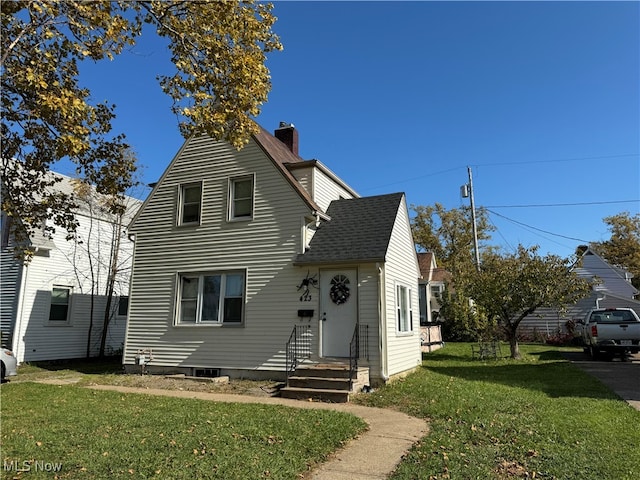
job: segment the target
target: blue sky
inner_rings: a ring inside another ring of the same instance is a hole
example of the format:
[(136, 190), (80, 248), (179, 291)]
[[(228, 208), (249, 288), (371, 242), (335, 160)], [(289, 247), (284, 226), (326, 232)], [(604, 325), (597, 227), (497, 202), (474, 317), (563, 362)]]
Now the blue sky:
[[(270, 54), (267, 63), (272, 75), (273, 90), (256, 121), (272, 132), (280, 121), (294, 123), (299, 132), (301, 157), (320, 160), (364, 196), (403, 191), (410, 205), (429, 205), (439, 202), (449, 209), (469, 204), (460, 195), (460, 186), (468, 182), (467, 165), (472, 168), (476, 206), (489, 207), (491, 221), (497, 228), (490, 243), (511, 251), (519, 244), (540, 246), (540, 252), (568, 256), (582, 243), (607, 239), (610, 235), (602, 218), (625, 211), (639, 213), (640, 205), (640, 2), (364, 2), (275, 2), (274, 14), (279, 18), (274, 27), (284, 45), (284, 51)], [(83, 65), (80, 82), (92, 90), (95, 101), (108, 100), (117, 105), (114, 129), (124, 132), (139, 157), (145, 182), (156, 182), (182, 144), (175, 117), (170, 111), (170, 100), (162, 92), (154, 76), (172, 71), (165, 44), (149, 30), (135, 46), (112, 62)]]

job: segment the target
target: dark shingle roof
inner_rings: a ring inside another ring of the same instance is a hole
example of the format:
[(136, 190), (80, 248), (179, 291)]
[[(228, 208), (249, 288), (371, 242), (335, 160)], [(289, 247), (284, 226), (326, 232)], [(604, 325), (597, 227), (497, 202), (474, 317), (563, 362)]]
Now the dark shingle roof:
[(300, 265), (325, 263), (368, 262), (384, 261), (399, 208), (404, 194), (399, 192), (393, 194), (332, 201), (327, 211), (332, 220), (321, 224), (310, 243), (308, 251), (298, 256), (295, 263)]
[(259, 133), (253, 135), (253, 138), (271, 160), (294, 189), (295, 189), (311, 210), (317, 211), (321, 210), (311, 196), (300, 184), (291, 173), (286, 166), (288, 164), (304, 163), (303, 159), (291, 151), (285, 144), (258, 125), (260, 129)]

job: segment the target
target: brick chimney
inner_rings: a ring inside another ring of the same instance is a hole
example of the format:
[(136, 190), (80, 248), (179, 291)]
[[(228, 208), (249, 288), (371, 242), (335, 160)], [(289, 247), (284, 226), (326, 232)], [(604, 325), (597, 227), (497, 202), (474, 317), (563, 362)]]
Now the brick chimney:
[(294, 125), (284, 122), (280, 122), (279, 127), (274, 133), (276, 138), (282, 142), (296, 155), (298, 155), (299, 142), (298, 139), (298, 133)]

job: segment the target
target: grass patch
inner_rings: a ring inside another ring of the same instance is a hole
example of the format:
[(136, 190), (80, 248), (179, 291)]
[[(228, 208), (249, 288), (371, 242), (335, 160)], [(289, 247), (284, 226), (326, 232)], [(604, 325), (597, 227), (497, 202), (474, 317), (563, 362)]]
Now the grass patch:
[(372, 406), (398, 409), (412, 415), (428, 419), (431, 433), (418, 443), (393, 474), (393, 479), (456, 479), (495, 478), (596, 479), (634, 480), (640, 478), (640, 413), (621, 400), (599, 381), (571, 365), (561, 354), (562, 348), (540, 345), (521, 345), (522, 360), (501, 359), (484, 361), (471, 360), (471, 344), (449, 344), (444, 348), (426, 356), (421, 369), (403, 380), (387, 385), (370, 395), (358, 397), (355, 401)]
[[(27, 382), (6, 384), (1, 387), (2, 455), (5, 466), (14, 460), (21, 469), (24, 461), (32, 461), (29, 478), (53, 478), (51, 471), (43, 471), (42, 464), (62, 464), (56, 478), (100, 479), (104, 478), (241, 479), (253, 478), (294, 479), (366, 428), (363, 421), (355, 416), (334, 411), (297, 409), (274, 405), (238, 404), (89, 390), (75, 386), (57, 386)], [(35, 462), (41, 462), (39, 471)]]

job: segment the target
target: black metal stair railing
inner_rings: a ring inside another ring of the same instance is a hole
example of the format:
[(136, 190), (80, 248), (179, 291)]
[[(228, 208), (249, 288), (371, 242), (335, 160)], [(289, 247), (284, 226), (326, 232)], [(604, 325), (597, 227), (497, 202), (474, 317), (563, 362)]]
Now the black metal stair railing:
[(289, 386), (289, 378), (296, 369), (300, 361), (310, 357), (311, 355), (311, 341), (312, 337), (310, 325), (295, 325), (286, 345), (286, 386)]
[(353, 379), (356, 374), (357, 376), (358, 366), (358, 360), (361, 358), (369, 359), (368, 344), (368, 325), (364, 324), (359, 324), (355, 327), (349, 348), (350, 352), (349, 359), (349, 390), (351, 390), (353, 386)]

